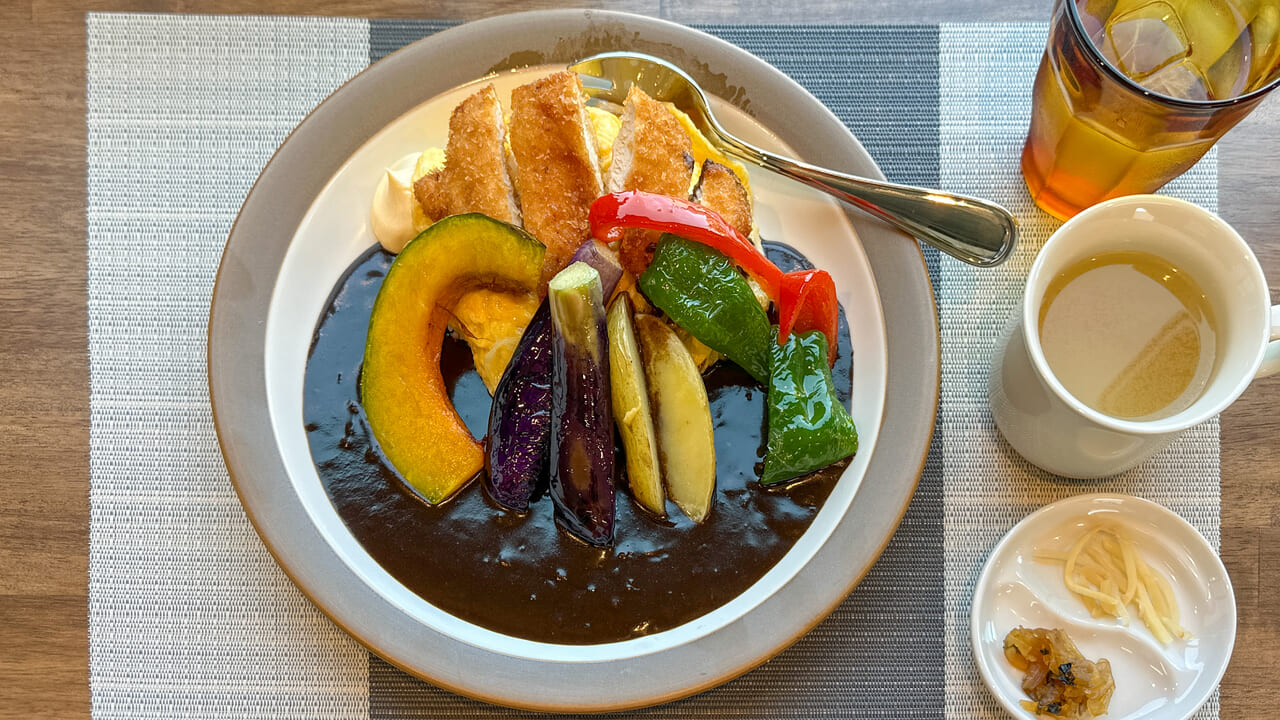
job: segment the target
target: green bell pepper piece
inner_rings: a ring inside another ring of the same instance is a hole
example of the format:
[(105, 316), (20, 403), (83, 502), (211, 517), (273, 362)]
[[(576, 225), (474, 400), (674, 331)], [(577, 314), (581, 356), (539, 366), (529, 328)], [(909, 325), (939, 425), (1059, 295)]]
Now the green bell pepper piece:
[(653, 261), (639, 278), (639, 287), (647, 298), (693, 337), (732, 360), (761, 383), (768, 383), (770, 363), (770, 345), (774, 344), (770, 322), (743, 276), (732, 262), (719, 252), (702, 244), (667, 234), (660, 239)]
[(783, 345), (772, 342), (772, 364), (767, 401), (768, 411), (767, 451), (761, 483), (767, 486), (776, 485), (820, 469), (856, 453), (858, 446), (857, 431), (853, 420), (836, 395), (828, 363), (826, 338), (819, 330), (803, 333), (793, 333)]

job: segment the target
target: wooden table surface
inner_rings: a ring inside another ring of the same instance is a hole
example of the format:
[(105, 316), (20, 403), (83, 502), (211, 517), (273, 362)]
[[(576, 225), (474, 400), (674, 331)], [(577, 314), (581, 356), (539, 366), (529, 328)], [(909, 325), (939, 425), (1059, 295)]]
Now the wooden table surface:
[[(11, 0), (0, 4), (0, 434), (9, 439), (0, 445), (0, 718), (72, 718), (89, 716), (88, 658), (89, 412), (86, 285), (85, 11), (315, 14), (321, 4), (299, 0), (232, 0), (216, 3), (193, 0)], [(1255, 382), (1221, 418), (1222, 555), (1235, 586), (1240, 625), (1233, 662), (1222, 684), (1222, 718), (1262, 718), (1276, 715), (1275, 691), (1266, 679), (1280, 672), (1280, 656), (1265, 649), (1280, 641), (1280, 605), (1261, 589), (1280, 586), (1280, 559), (1266, 549), (1280, 539), (1280, 417), (1273, 408), (1280, 400), (1280, 376)], [(682, 22), (929, 23), (952, 21), (1043, 21), (1049, 18), (1051, 0), (1011, 3), (999, 0), (629, 0), (607, 6)], [(1280, 288), (1280, 101), (1274, 96), (1219, 143), (1220, 214), (1247, 238), (1264, 266), (1271, 288)], [(322, 4), (325, 14), (376, 17), (476, 18), (511, 11), (551, 7), (569, 3), (484, 0), (350, 0)]]

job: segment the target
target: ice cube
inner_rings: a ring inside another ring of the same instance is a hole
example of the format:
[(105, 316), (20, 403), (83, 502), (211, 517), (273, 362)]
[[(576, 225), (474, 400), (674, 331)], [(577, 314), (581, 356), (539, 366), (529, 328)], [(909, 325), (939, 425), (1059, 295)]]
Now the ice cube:
[(1102, 46), (1103, 55), (1130, 78), (1141, 81), (1149, 75), (1188, 56), (1190, 48), (1180, 20), (1173, 7), (1162, 0), (1155, 0), (1121, 12), (1111, 18), (1106, 25), (1106, 39)]
[(1167, 96), (1196, 101), (1207, 101), (1211, 99), (1208, 88), (1208, 84), (1197, 66), (1189, 60), (1185, 59), (1165, 67), (1143, 79), (1140, 83), (1147, 89)]

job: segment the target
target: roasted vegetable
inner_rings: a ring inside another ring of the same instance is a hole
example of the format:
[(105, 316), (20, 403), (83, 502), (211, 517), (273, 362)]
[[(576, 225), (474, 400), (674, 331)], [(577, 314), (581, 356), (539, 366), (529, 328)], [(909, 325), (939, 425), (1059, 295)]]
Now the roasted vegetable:
[[(829, 348), (838, 347), (838, 318), (839, 308), (836, 298), (834, 283), (831, 277), (825, 270), (811, 269), (784, 274), (780, 291), (779, 334), (779, 343), (785, 342), (793, 330), (798, 333), (814, 330), (818, 330), (824, 333)], [(834, 365), (834, 351), (828, 359)]]
[(628, 482), (632, 494), (637, 503), (650, 512), (660, 517), (665, 515), (665, 497), (659, 465), (657, 438), (651, 409), (642, 356), (637, 342), (632, 318), (633, 314), (630, 298), (626, 293), (618, 295), (609, 308), (607, 317), (610, 363), (612, 413), (624, 448)]
[(379, 291), (370, 319), (361, 379), (361, 399), (374, 435), (384, 455), (410, 486), (431, 504), (445, 501), (482, 469), (485, 453), (456, 413), (444, 386), (439, 363), (450, 303), (469, 287), (486, 285), (536, 291), (544, 249), (540, 242), (519, 229), (479, 214), (452, 216), (434, 224), (406, 246), (392, 264)]
[(828, 333), (829, 343), (835, 340), (835, 312), (838, 308), (834, 284), (824, 271), (803, 271), (784, 275), (762, 251), (721, 215), (707, 207), (679, 198), (633, 190), (601, 196), (590, 208), (590, 223), (593, 236), (609, 241), (620, 238), (627, 228), (641, 228), (666, 232), (718, 250), (747, 272), (764, 295), (778, 303), (781, 320), (779, 340), (785, 342), (793, 328), (797, 332), (818, 329)]
[(653, 304), (664, 312), (677, 324), (703, 343), (732, 360), (763, 384), (769, 381), (771, 330), (767, 317), (756, 300), (745, 279), (725, 256), (707, 246), (666, 234), (660, 241), (652, 263), (639, 279), (640, 288)]
[(605, 545), (613, 541), (615, 499), (614, 484), (614, 448), (611, 411), (609, 353), (600, 274), (588, 264), (578, 261), (556, 275), (549, 283), (548, 298), (552, 322), (552, 385), (550, 493), (555, 504), (557, 521), (570, 533), (590, 544)]
[(817, 330), (791, 335), (783, 345), (772, 343), (773, 359), (768, 395), (767, 450), (761, 482), (765, 485), (776, 485), (812, 472), (856, 453), (858, 445), (857, 431), (854, 422), (836, 395), (828, 362), (825, 334)]
[(544, 299), (526, 329), (494, 393), (489, 419), (485, 458), (485, 487), (495, 501), (512, 510), (523, 511), (527, 509), (531, 496), (546, 477), (549, 447), (552, 367), (551, 350), (552, 343), (550, 309)]
[(754, 244), (717, 213), (699, 204), (678, 198), (635, 190), (602, 195), (591, 205), (589, 217), (592, 235), (607, 242), (620, 238), (626, 228), (640, 228), (670, 233), (715, 249), (732, 259), (760, 283), (770, 298), (777, 298), (782, 273)]
[(571, 262), (584, 262), (596, 270), (600, 274), (603, 298), (607, 301), (611, 296), (623, 274), (623, 268), (616, 253), (607, 246), (589, 238), (574, 253)]
[(651, 406), (654, 410), (658, 450), (668, 495), (693, 522), (702, 522), (709, 514), (715, 491), (716, 467), (713, 427), (705, 385), (689, 352), (673, 331), (661, 320), (651, 315), (637, 315), (635, 319)]
[(682, 343), (686, 347), (698, 368), (700, 373), (707, 371), (721, 359), (721, 354), (696, 338), (683, 328), (672, 323), (672, 328)]
[[(549, 303), (544, 299), (526, 328), (495, 390), (488, 423), (485, 452), (485, 487), (494, 500), (508, 509), (519, 511), (527, 510), (530, 499), (546, 478), (549, 465), (552, 364), (552, 339)], [(623, 272), (613, 251), (589, 239), (575, 252), (574, 260), (584, 260), (600, 273), (604, 294), (611, 293)]]

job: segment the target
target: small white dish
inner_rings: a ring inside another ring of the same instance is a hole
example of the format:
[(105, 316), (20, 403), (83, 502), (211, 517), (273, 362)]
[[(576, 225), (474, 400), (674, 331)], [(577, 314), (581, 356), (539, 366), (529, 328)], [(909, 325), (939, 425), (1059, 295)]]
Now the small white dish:
[[(1128, 495), (1091, 494), (1072, 497), (1048, 505), (1023, 519), (995, 546), (979, 577), (971, 610), (971, 642), (981, 677), (996, 698), (1016, 718), (1032, 718), (1034, 714), (1020, 708), (1022, 674), (1004, 658), (1003, 641), (1008, 632), (1016, 627), (1064, 629), (1090, 661), (1105, 657), (1111, 663), (1116, 689), (1105, 717), (1109, 720), (1186, 720), (1212, 695), (1230, 660), (1236, 633), (1236, 609), (1232, 586), (1222, 562), (1204, 537), (1181, 517), (1156, 503)], [(1161, 645), (1135, 615), (1127, 627), (1114, 619), (1092, 617), (1081, 601), (1064, 586), (1061, 565), (1035, 561), (1034, 548), (1066, 548), (1081, 535), (1083, 525), (1091, 519), (1125, 526), (1146, 562), (1170, 580), (1179, 605), (1182, 624), (1194, 637)]]

